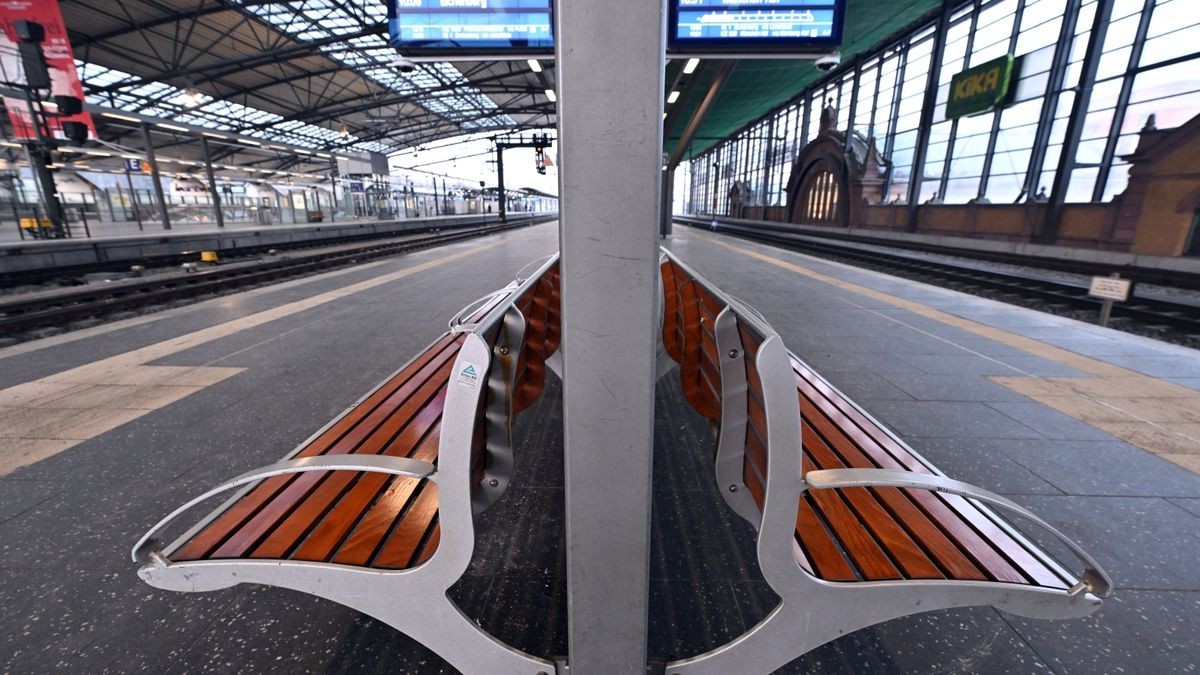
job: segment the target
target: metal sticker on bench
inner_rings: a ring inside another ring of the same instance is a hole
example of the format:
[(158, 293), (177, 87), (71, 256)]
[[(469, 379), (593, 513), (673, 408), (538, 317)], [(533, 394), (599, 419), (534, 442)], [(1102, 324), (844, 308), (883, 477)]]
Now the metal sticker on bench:
[(456, 383), (473, 389), (478, 387), (481, 370), (481, 365), (470, 362), (465, 362), (459, 371), (457, 376)]

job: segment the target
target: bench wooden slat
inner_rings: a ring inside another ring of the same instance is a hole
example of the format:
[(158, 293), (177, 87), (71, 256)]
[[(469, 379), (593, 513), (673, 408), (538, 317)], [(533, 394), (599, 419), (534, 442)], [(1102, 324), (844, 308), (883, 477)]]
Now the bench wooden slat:
[[(940, 507), (942, 502), (938, 495), (927, 491), (914, 490), (905, 493), (928, 513), (933, 522), (965, 551), (967, 555), (993, 579), (1020, 583), (1026, 580), (991, 544), (980, 537), (966, 521), (952, 510)], [(810, 405), (822, 411), (850, 440), (846, 445), (847, 450), (852, 447), (862, 450), (863, 464), (849, 464), (858, 468), (881, 468), (904, 469), (908, 468), (891, 455), (883, 451), (873, 436), (865, 433), (844, 414), (843, 409), (827, 396), (823, 395), (809, 379), (800, 376), (797, 372), (797, 386), (801, 396), (802, 411)], [(807, 420), (813, 424), (816, 416), (810, 416)], [(923, 472), (929, 472), (922, 463)], [(862, 423), (867, 419), (859, 416)]]
[(358, 425), (369, 415), (390, 399), (405, 397), (420, 381), (429, 377), (447, 360), (452, 360), (461, 345), (461, 338), (452, 334), (447, 334), (437, 341), (396, 376), (323, 432), (303, 449), (303, 456), (322, 454), (334, 443), (338, 442), (348, 430)]
[[(266, 558), (282, 558), (296, 545), (300, 538), (336, 504), (338, 499), (358, 475), (352, 472), (342, 471), (328, 474), (320, 486), (288, 515), (251, 553), (251, 557)], [(444, 387), (407, 425), (397, 439), (387, 444), (381, 454), (404, 457), (409, 457), (419, 446), (421, 441), (440, 418), (446, 393)], [(339, 511), (347, 511), (346, 507), (339, 504)]]
[(409, 567), (416, 560), (434, 524), (438, 509), (437, 486), (433, 482), (425, 481), (418, 496), (402, 519), (395, 524), (387, 540), (371, 562), (372, 567), (391, 569), (401, 569)]
[[(864, 579), (871, 580), (899, 579), (904, 577), (861, 521), (855, 516), (845, 501), (845, 496), (838, 491), (821, 490), (806, 493), (802, 498), (810, 503), (829, 525), (838, 543), (850, 558), (854, 567)], [(821, 531), (813, 532), (807, 530), (803, 532), (803, 539), (823, 536)]]
[[(400, 411), (406, 412), (402, 420), (395, 420), (389, 427), (393, 432), (414, 413), (413, 407), (430, 399), (438, 374), (448, 373), (461, 342), (461, 338), (437, 341), (436, 348), (429, 350), (337, 423), (333, 425), (296, 455), (300, 457), (331, 453), (342, 454), (360, 449), (359, 444)], [(198, 559), (215, 555), (236, 557), (241, 555), (301, 498), (325, 474), (309, 473), (298, 476), (277, 476), (265, 480), (229, 508), (176, 552), (173, 557), (180, 560)], [(222, 545), (255, 518), (258, 522), (231, 546)], [(368, 452), (378, 453), (391, 434), (369, 447)], [(424, 392), (419, 401), (410, 403), (416, 392)], [(301, 487), (292, 488), (293, 481), (302, 480)]]
[[(364, 514), (370, 505), (375, 502), (383, 491), (391, 488), (394, 482), (393, 477), (381, 474), (363, 474), (338, 504), (336, 509), (327, 513), (307, 537), (291, 555), (291, 559), (327, 562), (349, 534), (358, 521), (356, 517), (343, 517), (339, 515), (343, 510), (347, 514)], [(410, 458), (422, 461), (436, 462), (440, 437), (440, 420)]]
[[(971, 580), (985, 580), (990, 578), (961, 551), (956, 543), (947, 537), (933, 521), (901, 491), (885, 488), (880, 488), (869, 491), (882, 506), (910, 535), (926, 554), (936, 560), (945, 577), (949, 578)], [(811, 423), (804, 428), (805, 444), (833, 444), (828, 449), (837, 456), (828, 459), (829, 465), (820, 468), (861, 467), (875, 466), (856, 447), (839, 442), (837, 438), (838, 428), (830, 423), (827, 417), (818, 413), (809, 401), (802, 399), (802, 408), (811, 408), (812, 413), (803, 417)]]
[(441, 533), (440, 520), (434, 523), (434, 524), (427, 540), (423, 546), (420, 553), (412, 564), (415, 566), (423, 563), (430, 559), (436, 551), (440, 542)]
[[(437, 395), (439, 391), (444, 391), (444, 382), (454, 362), (448, 360), (432, 378), (424, 381), (414, 393), (403, 401), (398, 409), (389, 412), (382, 406), (324, 454), (380, 454), (396, 439), (397, 454), (405, 453), (417, 445), (428, 426), (417, 429), (410, 424), (422, 410), (430, 425), (440, 414), (444, 398)], [(319, 481), (329, 478), (330, 473), (306, 473), (292, 477), (292, 483), (234, 532), (210, 557), (242, 557), (307, 497)]]
[[(853, 488), (840, 491), (845, 500), (854, 513), (853, 518), (857, 521), (866, 524), (868, 530), (894, 563), (900, 568), (906, 578), (920, 578), (933, 579), (944, 578), (944, 574), (913, 539), (909, 532), (879, 503), (871, 492), (865, 488)], [(817, 469), (841, 468), (846, 466), (832, 451), (810, 424), (804, 427), (804, 446)]]
[[(969, 555), (996, 580), (1020, 583), (1027, 581), (1056, 588), (1065, 587), (1065, 582), (1036, 558), (1022, 545), (1001, 529), (977, 507), (961, 497), (920, 490), (905, 490), (907, 494), (923, 507), (947, 534), (960, 543)], [(824, 400), (823, 410), (833, 417), (838, 426), (854, 437), (858, 445), (877, 467), (909, 470), (922, 473), (930, 473), (929, 469), (893, 438), (840, 396), (799, 361), (792, 359), (799, 388), (807, 387), (809, 396), (817, 406)], [(949, 505), (949, 509), (938, 507), (939, 503)]]
[[(423, 481), (416, 479), (399, 477), (392, 480), (388, 488), (357, 521), (348, 536), (331, 558), (330, 562), (349, 565), (366, 566), (394, 525), (413, 501)], [(353, 519), (350, 514), (338, 513), (337, 518)]]

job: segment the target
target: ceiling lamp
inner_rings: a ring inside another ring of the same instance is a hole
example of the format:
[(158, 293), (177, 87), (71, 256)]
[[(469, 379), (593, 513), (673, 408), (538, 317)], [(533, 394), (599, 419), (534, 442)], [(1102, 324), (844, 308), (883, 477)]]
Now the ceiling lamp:
[(343, 120), (340, 125), (339, 133), (340, 137), (344, 139), (349, 138), (350, 132), (346, 123)]

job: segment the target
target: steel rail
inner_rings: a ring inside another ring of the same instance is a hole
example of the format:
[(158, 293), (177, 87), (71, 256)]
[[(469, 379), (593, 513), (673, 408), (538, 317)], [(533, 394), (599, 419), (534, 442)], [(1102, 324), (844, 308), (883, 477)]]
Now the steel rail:
[[(790, 236), (748, 225), (723, 223), (718, 225), (715, 231), (746, 239), (819, 256), (836, 258), (888, 272), (901, 272), (941, 281), (983, 288), (1080, 309), (1098, 310), (1103, 302), (1089, 296), (1087, 286), (953, 263), (915, 258), (908, 256), (813, 240), (807, 234)], [(1145, 325), (1167, 326), (1191, 334), (1200, 334), (1200, 306), (1133, 295), (1129, 302), (1116, 305), (1113, 317), (1131, 319)], [(700, 229), (711, 229), (711, 221), (676, 218), (682, 223)]]
[(139, 282), (85, 290), (0, 304), (0, 337), (16, 336), (40, 328), (63, 326), (75, 321), (102, 318), (115, 313), (239, 289), (248, 286), (266, 284), (346, 266), (527, 226), (539, 221), (537, 217), (508, 223), (452, 230), (424, 236), (284, 259), (156, 279), (152, 278)]

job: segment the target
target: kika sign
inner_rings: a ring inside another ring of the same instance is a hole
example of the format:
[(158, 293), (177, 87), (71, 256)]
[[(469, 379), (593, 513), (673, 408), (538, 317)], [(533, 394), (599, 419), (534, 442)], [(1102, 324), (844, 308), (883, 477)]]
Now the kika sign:
[(1009, 54), (968, 69), (952, 78), (946, 109), (946, 119), (950, 120), (987, 112), (993, 109), (1007, 97), (1012, 77), (1014, 58)]

